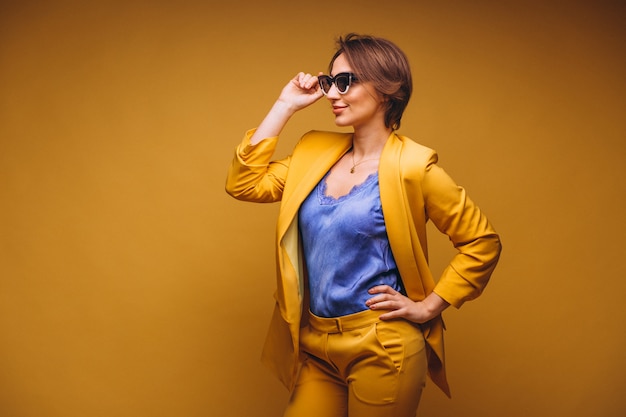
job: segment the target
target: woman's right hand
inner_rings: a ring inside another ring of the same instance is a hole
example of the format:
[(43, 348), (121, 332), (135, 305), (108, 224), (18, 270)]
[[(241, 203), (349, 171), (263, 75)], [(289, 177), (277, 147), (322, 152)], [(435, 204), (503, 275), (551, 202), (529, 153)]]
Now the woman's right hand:
[(323, 94), (319, 85), (318, 77), (301, 72), (296, 75), (283, 89), (278, 99), (275, 103), (250, 139), (250, 143), (254, 145), (266, 138), (278, 136), (287, 122), (294, 113), (312, 104), (321, 98)]
[(317, 77), (307, 73), (300, 72), (284, 87), (278, 99), (279, 101), (288, 105), (294, 112), (302, 109), (312, 104), (318, 100), (323, 96)]

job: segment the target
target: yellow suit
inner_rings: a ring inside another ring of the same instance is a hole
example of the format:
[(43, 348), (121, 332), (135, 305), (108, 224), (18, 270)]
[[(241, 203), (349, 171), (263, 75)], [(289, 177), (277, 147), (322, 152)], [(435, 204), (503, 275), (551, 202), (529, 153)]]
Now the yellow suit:
[[(436, 152), (392, 132), (383, 149), (379, 165), (379, 182), (381, 201), (391, 248), (409, 298), (420, 301), (433, 291), (458, 309), (465, 301), (478, 297), (485, 287), (499, 258), (501, 247), (499, 237), (480, 210), (437, 164)], [(254, 146), (249, 143), (253, 130), (248, 132), (239, 146), (229, 171), (226, 186), (227, 193), (238, 199), (256, 202), (281, 202), (277, 225), (277, 278), (276, 305), (263, 352), (263, 360), (289, 389), (293, 388), (297, 375), (299, 359), (299, 332), (307, 317), (307, 298), (306, 278), (298, 231), (298, 211), (302, 202), (330, 168), (351, 148), (353, 134), (312, 131), (303, 136), (291, 156), (279, 161), (270, 161), (279, 138), (268, 138)], [(447, 235), (458, 251), (436, 284), (428, 267), (426, 224), (430, 219), (439, 230)], [(450, 395), (445, 373), (442, 318), (438, 317), (422, 325), (429, 352), (429, 376), (446, 394)]]

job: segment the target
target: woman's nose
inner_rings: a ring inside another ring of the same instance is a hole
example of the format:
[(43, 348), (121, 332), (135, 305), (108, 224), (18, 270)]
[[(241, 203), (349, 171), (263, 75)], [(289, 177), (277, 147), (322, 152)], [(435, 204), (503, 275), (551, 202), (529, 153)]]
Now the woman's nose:
[(340, 96), (336, 87), (335, 83), (332, 83), (329, 90), (326, 94), (326, 96), (330, 99), (338, 99)]

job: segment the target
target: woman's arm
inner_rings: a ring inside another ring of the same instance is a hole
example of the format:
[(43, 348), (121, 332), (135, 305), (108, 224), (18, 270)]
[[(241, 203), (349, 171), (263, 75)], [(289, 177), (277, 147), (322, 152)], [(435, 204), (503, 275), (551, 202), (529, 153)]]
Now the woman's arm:
[(463, 188), (458, 186), (436, 163), (436, 154), (432, 154), (421, 176), (420, 184), (424, 202), (424, 208), (428, 217), (439, 230), (447, 235), (458, 252), (451, 261), (436, 284), (433, 291), (423, 300), (416, 302), (387, 286), (378, 286), (370, 289), (371, 299), (366, 303), (369, 308), (375, 310), (391, 310), (380, 316), (382, 320), (400, 317), (416, 322), (422, 323), (435, 317), (450, 305), (459, 308), (464, 302), (478, 297), (486, 286), (500, 256), (501, 246), (499, 237), (485, 216), (468, 196)]
[(465, 302), (476, 298), (481, 294), (488, 282), (498, 262), (502, 248), (499, 236), (483, 213), (467, 194), (465, 189), (457, 185), (441, 167), (433, 163), (426, 170), (422, 183), (427, 215), (439, 231), (447, 235), (457, 252), (443, 272), (434, 289), (435, 293), (458, 309)]
[(319, 86), (317, 77), (310, 74), (306, 74), (301, 72), (294, 77), (283, 89), (279, 97), (263, 120), (250, 140), (250, 145), (256, 145), (264, 139), (278, 136), (288, 121), (297, 111), (309, 106), (321, 98), (323, 95)]
[(289, 157), (279, 161), (271, 161), (277, 143), (279, 134), (293, 114), (317, 101), (322, 95), (316, 77), (309, 74), (299, 73), (284, 87), (279, 97), (257, 129), (248, 131), (243, 140), (237, 148), (233, 160), (229, 169), (225, 188), (227, 193), (236, 198), (245, 201), (266, 203), (280, 201), (289, 164)]

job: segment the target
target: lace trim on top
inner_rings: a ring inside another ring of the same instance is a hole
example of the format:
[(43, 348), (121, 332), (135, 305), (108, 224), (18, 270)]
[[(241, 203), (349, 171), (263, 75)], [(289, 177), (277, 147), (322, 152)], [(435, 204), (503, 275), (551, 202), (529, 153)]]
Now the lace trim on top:
[(348, 193), (337, 198), (326, 194), (327, 186), (327, 178), (330, 174), (330, 170), (323, 178), (320, 182), (317, 188), (318, 200), (320, 203), (326, 205), (337, 204), (359, 194), (364, 189), (373, 182), (377, 180), (378, 176), (378, 172), (375, 172), (369, 175), (363, 182), (352, 187), (352, 188)]

